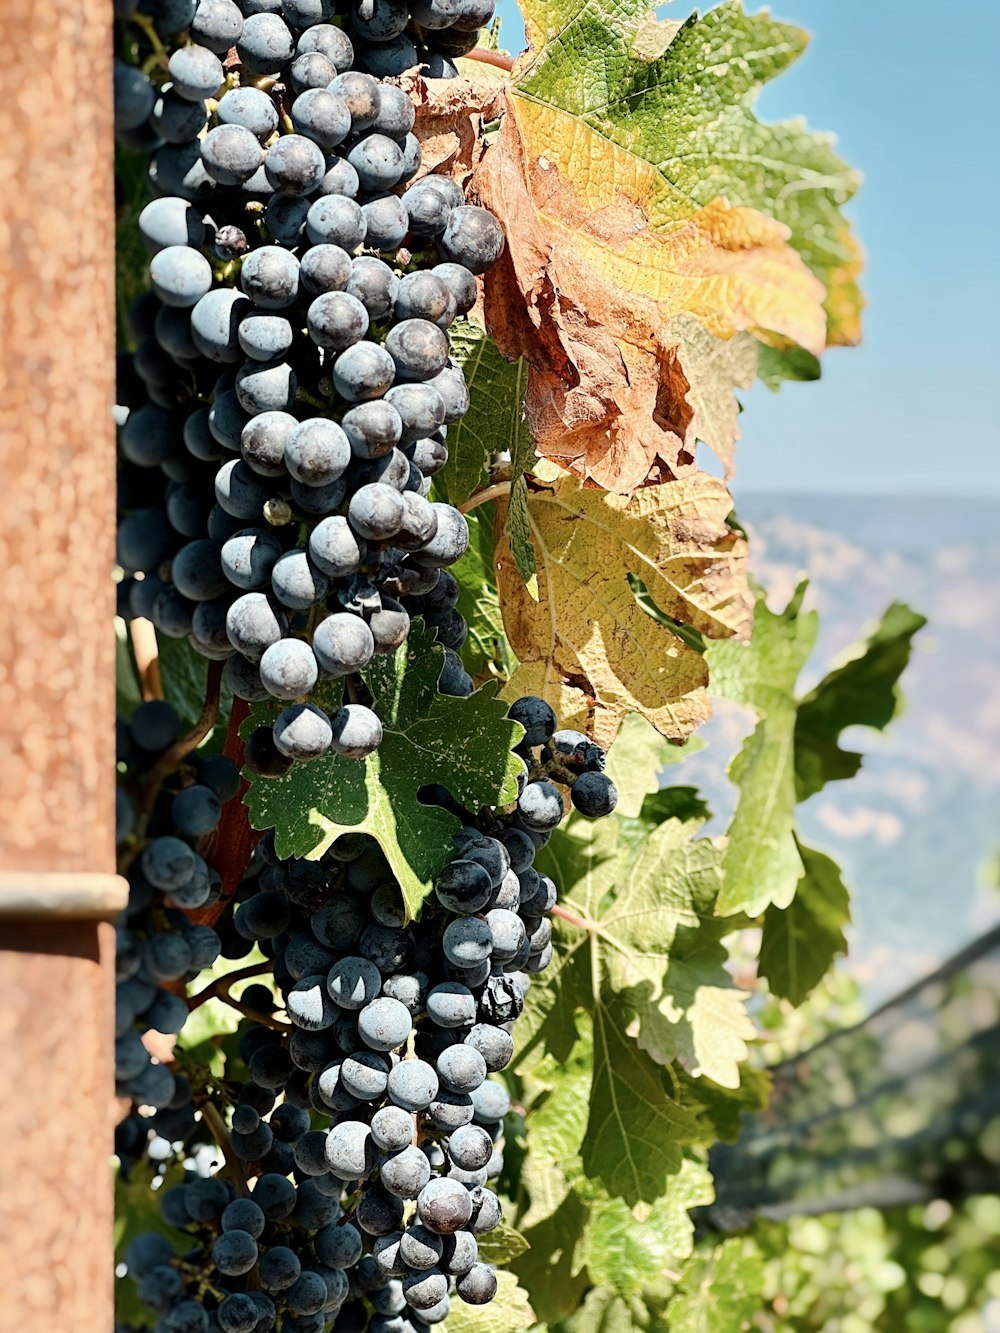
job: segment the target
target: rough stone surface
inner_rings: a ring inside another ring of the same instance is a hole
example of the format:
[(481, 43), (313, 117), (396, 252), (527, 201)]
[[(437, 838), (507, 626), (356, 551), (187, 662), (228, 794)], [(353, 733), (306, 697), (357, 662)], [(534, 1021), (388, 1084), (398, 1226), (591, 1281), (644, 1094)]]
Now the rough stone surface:
[[(0, 871), (34, 874), (113, 871), (114, 679), (113, 635), (114, 453), (112, 421), (114, 351), (111, 0), (84, 0), (79, 4), (0, 0), (0, 77), (8, 129), (0, 138), (0, 331)], [(0, 921), (0, 1137), (4, 1158), (0, 1328), (35, 1333), (58, 1327), (96, 1333), (112, 1328), (112, 926), (108, 923), (44, 918)]]
[(113, 605), (114, 499), (113, 393), (114, 363), (113, 160), (111, 129), (111, 0), (89, 0), (71, 6), (39, 0), (29, 5), (0, 0), (0, 75), (10, 132), (0, 136), (0, 327), (4, 351), (0, 363), (0, 757), (0, 866), (8, 870), (111, 870), (113, 866)]
[(112, 1181), (109, 1162), (113, 1149), (113, 1089), (110, 1066), (113, 990), (114, 927), (108, 922), (8, 919), (0, 923), (0, 1116), (0, 1142), (3, 1146), (4, 1208), (9, 1223), (3, 1229), (0, 1293), (0, 1329), (42, 1333), (56, 1326), (85, 1333), (104, 1333), (112, 1328)]

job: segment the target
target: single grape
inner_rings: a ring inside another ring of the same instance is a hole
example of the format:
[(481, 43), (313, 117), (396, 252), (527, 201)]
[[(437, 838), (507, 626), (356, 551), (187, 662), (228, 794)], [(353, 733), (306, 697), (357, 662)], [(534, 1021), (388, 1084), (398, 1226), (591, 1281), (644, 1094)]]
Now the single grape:
[(328, 993), (343, 1009), (360, 1010), (379, 995), (382, 981), (379, 971), (369, 960), (358, 956), (349, 956), (342, 959), (331, 968), (327, 980)]
[(409, 1012), (404, 1005), (388, 996), (380, 996), (370, 1002), (360, 1011), (358, 1021), (359, 1034), (364, 1042), (374, 1050), (387, 1052), (396, 1049), (405, 1043), (411, 1032), (412, 1022)]
[(587, 818), (598, 818), (611, 814), (617, 805), (618, 793), (616, 785), (607, 775), (601, 772), (589, 771), (580, 774), (574, 781), (571, 791), (571, 800), (576, 810)]
[(457, 1028), (473, 1024), (476, 1019), (476, 1001), (470, 990), (462, 984), (448, 981), (435, 986), (429, 993), (427, 999), (427, 1013), (434, 1023), (443, 1028)]
[(313, 650), (322, 669), (330, 675), (341, 676), (353, 673), (363, 668), (374, 654), (374, 639), (370, 629), (362, 618), (342, 611), (329, 616), (316, 627), (313, 638)]
[(432, 1232), (444, 1235), (463, 1229), (471, 1219), (473, 1203), (469, 1191), (460, 1183), (438, 1177), (430, 1181), (420, 1192), (416, 1200), (417, 1212), (420, 1222)]
[(343, 705), (330, 717), (333, 735), (332, 747), (339, 755), (354, 759), (363, 759), (377, 749), (383, 738), (383, 727), (378, 717), (369, 707), (352, 703)]
[(330, 291), (316, 297), (309, 307), (307, 318), (309, 335), (318, 346), (330, 351), (341, 352), (363, 339), (369, 328), (369, 317), (366, 308), (356, 297), (345, 291)]
[(423, 1060), (410, 1058), (401, 1061), (391, 1069), (388, 1079), (388, 1093), (393, 1103), (407, 1111), (417, 1113), (430, 1105), (438, 1091), (438, 1077), (433, 1067)]
[(258, 140), (267, 140), (278, 128), (278, 114), (272, 99), (263, 91), (250, 87), (239, 87), (228, 90), (219, 101), (216, 115), (220, 125), (239, 125), (251, 131)]
[[(326, 1152), (330, 1170), (341, 1179), (348, 1181), (364, 1178), (369, 1174), (374, 1157), (374, 1147), (369, 1126), (361, 1121), (345, 1120), (333, 1126), (327, 1138)], [(320, 1255), (323, 1262), (330, 1263), (330, 1259)]]
[(313, 295), (342, 290), (346, 287), (352, 270), (352, 261), (346, 251), (337, 244), (319, 244), (313, 246), (305, 252), (300, 265), (300, 281), (305, 290)]
[(212, 271), (208, 260), (196, 250), (185, 244), (165, 246), (154, 255), (150, 265), (150, 278), (154, 291), (161, 300), (171, 306), (187, 308), (193, 306), (210, 290), (212, 283)]
[(476, 1262), (468, 1271), (457, 1278), (455, 1291), (467, 1304), (478, 1305), (488, 1304), (496, 1294), (498, 1285), (495, 1270), (490, 1266)]
[(316, 566), (330, 576), (343, 577), (357, 571), (366, 557), (366, 544), (355, 535), (344, 516), (335, 515), (323, 519), (316, 525), (309, 537), (309, 553)]
[(329, 750), (332, 738), (330, 723), (326, 714), (313, 704), (293, 704), (282, 712), (275, 721), (273, 728), (273, 739), (278, 750), (288, 758), (298, 761), (305, 761), (320, 757)]
[(431, 1178), (431, 1167), (426, 1155), (419, 1146), (411, 1145), (389, 1158), (381, 1167), (380, 1178), (382, 1186), (393, 1195), (405, 1199), (415, 1198)]
[(236, 47), (241, 62), (250, 73), (260, 75), (277, 75), (290, 62), (294, 53), (295, 44), (290, 30), (277, 13), (256, 13), (245, 19)]

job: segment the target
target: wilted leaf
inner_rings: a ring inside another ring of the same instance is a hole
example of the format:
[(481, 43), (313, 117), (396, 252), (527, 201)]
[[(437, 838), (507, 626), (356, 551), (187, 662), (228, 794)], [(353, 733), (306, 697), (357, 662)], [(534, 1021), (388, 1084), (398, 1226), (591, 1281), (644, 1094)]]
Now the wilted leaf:
[(847, 951), (843, 927), (850, 922), (849, 894), (837, 865), (832, 859), (799, 843), (798, 847), (804, 870), (791, 903), (784, 910), (772, 905), (764, 913), (758, 968), (760, 975), (766, 978), (772, 993), (799, 1005), (829, 970), (835, 957)]
[(420, 175), (440, 173), (464, 182), (480, 160), (485, 147), (481, 135), (483, 125), (495, 119), (501, 107), (502, 85), (495, 76), (480, 70), (455, 79), (427, 79), (414, 72), (405, 73), (399, 82), (414, 104), (416, 118), (413, 131), (421, 144)]
[[(363, 674), (384, 729), (384, 738), (377, 751), (361, 762), (332, 754), (293, 767), (283, 779), (262, 779), (245, 772), (251, 784), (245, 800), (254, 828), (274, 828), (278, 855), (318, 859), (337, 837), (349, 831), (366, 831), (378, 840), (399, 882), (409, 914), (415, 914), (437, 873), (453, 854), (452, 835), (460, 827), (457, 818), (441, 808), (422, 804), (416, 796), (422, 786), (444, 782), (457, 800), (470, 807), (507, 804), (516, 798), (517, 758), (509, 752), (523, 732), (518, 724), (508, 721), (495, 684), (489, 683), (464, 700), (437, 693), (444, 652), (421, 621), (415, 621), (408, 640), (392, 655), (376, 656)], [(274, 720), (279, 704), (256, 704), (242, 734)]]
[(521, 664), (506, 687), (507, 698), (530, 692), (548, 698), (563, 726), (577, 726), (609, 745), (626, 713), (639, 712), (663, 734), (680, 741), (708, 716), (704, 658), (639, 607), (628, 581), (629, 570), (638, 573), (661, 612), (712, 637), (746, 633), (749, 601), (745, 583), (745, 541), (724, 523), (731, 501), (723, 483), (702, 473), (680, 481), (645, 489), (628, 499), (587, 488), (570, 478), (528, 496), (528, 517), (538, 564), (539, 601), (535, 602), (526, 591), (505, 540), (498, 542), (499, 587), (508, 639)]
[(727, 478), (734, 474), (734, 447), (741, 434), (739, 427), (740, 408), (735, 391), (740, 388), (749, 388), (756, 378), (760, 345), (752, 335), (744, 333), (725, 340), (715, 337), (693, 317), (685, 315), (677, 317), (668, 324), (665, 335), (669, 339), (677, 338), (678, 354), (690, 387), (685, 397), (694, 414), (689, 427), (689, 436), (709, 446), (724, 464)]
[(746, 16), (731, 2), (684, 24), (658, 22), (644, 0), (625, 0), (604, 12), (571, 0), (553, 3), (529, 0), (524, 15), (531, 48), (516, 65), (500, 135), (476, 171), (473, 187), (506, 224), (509, 250), (486, 280), (486, 324), (507, 356), (524, 356), (532, 367), (525, 409), (540, 451), (611, 489), (627, 492), (642, 482), (656, 460), (674, 476), (692, 464), (697, 421), (728, 464), (736, 434), (733, 389), (746, 381), (750, 353), (743, 347), (726, 370), (690, 340), (671, 333), (671, 320), (688, 315), (714, 341), (758, 329), (818, 353), (827, 340), (823, 284), (811, 277), (806, 262), (830, 285), (831, 342), (857, 337), (857, 250), (838, 211), (858, 182), (831, 150), (829, 141), (796, 125), (763, 126), (749, 109), (760, 87), (801, 53), (805, 35), (764, 15)]
[[(505, 222), (508, 249), (486, 278), (486, 323), (503, 353), (512, 359), (524, 357), (531, 368), (524, 408), (539, 451), (612, 491), (627, 492), (642, 484), (657, 458), (676, 476), (693, 462), (692, 407), (687, 400), (690, 381), (664, 328), (676, 315), (692, 315), (719, 339), (756, 327), (775, 327), (795, 340), (817, 348), (822, 340), (822, 289), (787, 243), (786, 229), (751, 209), (733, 209), (721, 198), (665, 233), (644, 228), (639, 204), (609, 142), (560, 113), (553, 122), (536, 103), (510, 97), (499, 140), (477, 171), (474, 189)], [(588, 183), (604, 183), (605, 197), (578, 194), (585, 174)], [(570, 156), (560, 162), (561, 134)]]

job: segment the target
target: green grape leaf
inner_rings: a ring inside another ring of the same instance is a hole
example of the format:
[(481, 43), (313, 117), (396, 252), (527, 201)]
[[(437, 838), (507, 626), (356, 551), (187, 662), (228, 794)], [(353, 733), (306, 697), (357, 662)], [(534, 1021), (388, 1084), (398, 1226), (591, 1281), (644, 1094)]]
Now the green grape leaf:
[[(578, 919), (594, 941), (602, 989), (625, 1000), (636, 1016), (638, 1045), (661, 1065), (680, 1057), (686, 1068), (732, 1088), (739, 1084), (739, 1066), (756, 1031), (744, 1010), (745, 994), (733, 988), (721, 939), (734, 928), (731, 920), (714, 916), (714, 904), (723, 884), (721, 844), (693, 836), (698, 825), (669, 820), (653, 827), (638, 825), (633, 836), (627, 822), (614, 819), (595, 823), (574, 817), (539, 856), (537, 863), (563, 887), (563, 908)], [(554, 973), (541, 998), (528, 997), (525, 1041), (531, 1043), (539, 1034), (549, 1050), (565, 1054), (566, 1002), (585, 1003), (578, 965), (560, 949), (553, 959)]]
[[(394, 654), (377, 656), (362, 674), (385, 732), (379, 750), (361, 762), (332, 754), (294, 767), (279, 780), (260, 779), (245, 771), (251, 785), (245, 799), (253, 828), (274, 828), (278, 855), (318, 859), (339, 835), (364, 830), (378, 840), (400, 885), (408, 913), (415, 916), (436, 875), (453, 854), (451, 838), (460, 825), (455, 816), (437, 806), (422, 805), (417, 796), (421, 787), (441, 783), (466, 807), (501, 806), (516, 800), (519, 759), (510, 751), (524, 733), (522, 727), (506, 718), (506, 705), (497, 698), (497, 686), (491, 682), (464, 699), (440, 695), (436, 689), (444, 651), (420, 620), (414, 622), (408, 639)], [(240, 731), (245, 737), (257, 726), (273, 723), (280, 704), (256, 704)]]
[(449, 461), (436, 477), (435, 485), (452, 505), (460, 506), (477, 490), (484, 478), (486, 463), (493, 454), (509, 453), (512, 483), (504, 530), (510, 542), (517, 569), (537, 600), (536, 567), (528, 520), (525, 474), (531, 471), (536, 455), (534, 441), (524, 418), (523, 405), (527, 373), (524, 361), (508, 362), (481, 325), (466, 320), (450, 330), (453, 354), (465, 372), (472, 405), (464, 418), (450, 428), (448, 438)]
[(719, 1245), (700, 1248), (685, 1266), (678, 1291), (666, 1308), (670, 1333), (720, 1333), (724, 1330), (738, 1330), (754, 1317), (760, 1305), (764, 1280), (763, 1260), (753, 1240), (741, 1238), (729, 1238)]
[(494, 1231), (478, 1237), (478, 1258), (483, 1262), (496, 1265), (508, 1265), (530, 1249), (529, 1241), (517, 1230), (506, 1222), (502, 1222)]
[(625, 1016), (621, 1006), (595, 996), (593, 1011), (594, 1069), (587, 1133), (582, 1146), (581, 1159), (587, 1176), (600, 1180), (611, 1196), (623, 1198), (630, 1205), (658, 1200), (665, 1193), (668, 1178), (680, 1170), (682, 1159), (681, 1145), (692, 1140), (697, 1134), (697, 1120), (672, 1096), (666, 1072), (638, 1049), (625, 1032)]
[(797, 797), (800, 802), (819, 791), (827, 781), (852, 778), (862, 766), (862, 755), (839, 748), (839, 736), (847, 726), (860, 725), (883, 731), (900, 708), (899, 679), (909, 662), (914, 635), (927, 624), (926, 618), (898, 602), (889, 607), (871, 637), (849, 650), (843, 663), (830, 672), (799, 704), (795, 738), (795, 766)]
[(535, 1325), (535, 1314), (527, 1294), (510, 1271), (498, 1270), (497, 1274), (498, 1290), (494, 1300), (487, 1305), (480, 1306), (468, 1305), (459, 1298), (453, 1300), (447, 1322), (449, 1333), (524, 1333)]
[(487, 504), (475, 510), (468, 516), (470, 539), (469, 549), (450, 570), (459, 585), (458, 610), (468, 625), (468, 636), (460, 651), (465, 668), (474, 679), (494, 668), (505, 677), (509, 676), (516, 664), (506, 638), (493, 569), (494, 540), (493, 536), (494, 504)]
[(751, 707), (761, 719), (729, 767), (729, 777), (739, 789), (739, 798), (729, 830), (724, 867), (725, 881), (718, 903), (719, 912), (757, 915), (773, 902), (781, 908), (789, 904), (804, 870), (794, 837), (796, 800), (794, 758), (796, 715), (795, 684), (816, 640), (817, 620), (815, 613), (801, 612), (806, 585), (803, 581), (782, 613), (771, 612), (761, 594), (757, 600), (751, 644), (712, 643), (705, 648), (713, 693)]
[[(571, 1315), (578, 1308), (588, 1284), (586, 1269), (578, 1262), (577, 1251), (588, 1216), (587, 1207), (574, 1191), (569, 1191), (554, 1213), (530, 1229), (527, 1237), (532, 1248), (511, 1263), (512, 1270), (523, 1287), (528, 1290), (539, 1320), (546, 1324), (552, 1324)], [(556, 1272), (559, 1281), (552, 1281)]]
[(556, 113), (577, 122), (577, 153), (586, 152), (588, 132), (618, 147), (621, 177), (642, 179), (646, 192), (645, 211), (654, 230), (675, 226), (722, 196), (731, 205), (756, 208), (790, 227), (792, 244), (828, 289), (829, 342), (854, 341), (858, 335), (857, 251), (840, 211), (857, 189), (860, 178), (833, 151), (831, 135), (810, 133), (799, 120), (769, 126), (757, 120), (751, 108), (761, 87), (789, 67), (804, 51), (808, 38), (803, 30), (777, 21), (766, 11), (746, 15), (737, 0), (725, 0), (707, 13), (680, 23), (658, 20), (647, 0), (621, 0), (611, 9), (595, 11), (581, 0), (525, 0), (522, 10), (531, 49), (514, 70), (516, 95), (550, 110), (550, 133), (560, 134)]
[(768, 907), (787, 908), (806, 872), (795, 836), (796, 803), (820, 790), (826, 782), (855, 775), (863, 757), (839, 748), (840, 732), (852, 724), (884, 729), (899, 706), (898, 681), (910, 655), (913, 637), (926, 621), (903, 604), (891, 606), (870, 639), (848, 651), (843, 662), (802, 699), (796, 698), (796, 681), (815, 643), (817, 615), (801, 610), (807, 584), (802, 581), (783, 612), (772, 612), (758, 591), (751, 643), (713, 642), (706, 646), (712, 693), (752, 708), (760, 720), (729, 767), (730, 778), (739, 789), (738, 803), (728, 833), (724, 886), (718, 901), (719, 912), (758, 915)]
[(811, 382), (821, 379), (821, 365), (819, 359), (811, 352), (795, 344), (779, 348), (760, 343), (758, 351), (757, 376), (772, 391), (777, 392), (784, 382)]
[(665, 1269), (674, 1269), (692, 1253), (694, 1229), (689, 1213), (692, 1208), (709, 1204), (715, 1199), (710, 1172), (702, 1163), (685, 1158), (677, 1175), (672, 1178), (666, 1195), (651, 1205), (629, 1208), (622, 1199), (597, 1198), (592, 1201), (582, 1252), (591, 1280), (598, 1285), (608, 1287), (626, 1297), (636, 1294), (646, 1283), (655, 1281)]
[(835, 957), (848, 949), (843, 927), (850, 922), (849, 894), (836, 863), (826, 855), (798, 843), (804, 870), (792, 901), (785, 910), (772, 905), (764, 913), (758, 968), (760, 975), (766, 978), (773, 994), (799, 1005), (829, 971)]
[(634, 1308), (613, 1291), (598, 1286), (589, 1291), (583, 1304), (564, 1325), (560, 1325), (560, 1333), (591, 1333), (636, 1333), (636, 1329), (649, 1327), (646, 1323), (637, 1323)]

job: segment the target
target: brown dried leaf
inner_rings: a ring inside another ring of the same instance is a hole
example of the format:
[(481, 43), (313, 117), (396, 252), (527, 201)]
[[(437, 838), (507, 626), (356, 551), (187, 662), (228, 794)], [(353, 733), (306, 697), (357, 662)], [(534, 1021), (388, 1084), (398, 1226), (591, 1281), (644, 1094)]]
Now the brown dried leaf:
[[(680, 480), (643, 488), (628, 498), (600, 491), (569, 477), (528, 495), (528, 519), (536, 555), (539, 601), (531, 600), (501, 531), (497, 540), (498, 581), (507, 637), (520, 663), (508, 683), (505, 698), (533, 692), (549, 699), (563, 725), (585, 730), (603, 744), (610, 744), (624, 715), (638, 711), (669, 739), (681, 740), (710, 716), (704, 658), (638, 605), (627, 574), (638, 576), (661, 611), (713, 638), (746, 637), (752, 604), (746, 583), (746, 543), (724, 523), (733, 502), (723, 482), (701, 472)], [(498, 530), (504, 520), (502, 505), (498, 507)]]
[(421, 175), (433, 173), (446, 174), (464, 183), (481, 160), (485, 146), (481, 133), (483, 125), (495, 119), (501, 111), (503, 85), (494, 74), (452, 79), (427, 79), (415, 72), (407, 72), (398, 82), (414, 104), (416, 119), (413, 132), (421, 142)]
[[(732, 207), (721, 197), (668, 229), (652, 230), (642, 206), (650, 169), (571, 116), (504, 91), (505, 113), (499, 140), (484, 154), (471, 188), (504, 222), (509, 246), (486, 280), (486, 325), (507, 357), (524, 357), (532, 369), (524, 408), (540, 451), (608, 489), (626, 493), (643, 483), (657, 459), (675, 476), (693, 463), (691, 376), (686, 374), (669, 322), (682, 314), (691, 316), (715, 338), (726, 340), (753, 328), (771, 329), (819, 351), (826, 337), (822, 287), (788, 243), (788, 229), (753, 209)], [(733, 442), (719, 439), (723, 452)]]

